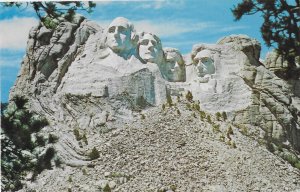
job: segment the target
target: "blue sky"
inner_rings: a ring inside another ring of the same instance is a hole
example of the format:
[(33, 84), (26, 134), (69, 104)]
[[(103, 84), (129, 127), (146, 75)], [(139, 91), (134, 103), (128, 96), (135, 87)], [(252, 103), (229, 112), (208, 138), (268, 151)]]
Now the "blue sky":
[[(261, 57), (264, 58), (268, 48), (264, 45), (259, 29), (262, 22), (260, 15), (248, 16), (242, 18), (242, 20), (235, 22), (230, 9), (241, 0), (173, 0), (151, 1), (144, 0), (142, 1), (105, 1), (97, 2), (97, 5), (92, 14), (80, 12), (90, 20), (94, 20), (105, 28), (115, 17), (122, 16), (127, 18), (134, 24), (137, 31), (146, 31), (155, 33), (161, 38), (163, 47), (174, 47), (179, 49), (182, 54), (189, 53), (193, 45), (197, 43), (214, 43), (222, 37), (232, 34), (245, 34), (260, 41), (262, 45), (262, 50)], [(9, 89), (14, 83), (20, 68), (21, 61), (25, 53), (27, 39), (30, 28), (38, 23), (38, 19), (31, 7), (18, 9), (18, 8), (0, 8), (0, 59), (1, 81), (1, 101), (5, 103), (8, 99)]]

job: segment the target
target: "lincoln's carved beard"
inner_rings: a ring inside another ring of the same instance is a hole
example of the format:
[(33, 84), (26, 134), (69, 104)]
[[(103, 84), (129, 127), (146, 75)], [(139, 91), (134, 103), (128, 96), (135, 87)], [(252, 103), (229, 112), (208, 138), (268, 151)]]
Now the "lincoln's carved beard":
[(151, 34), (145, 34), (142, 38), (139, 43), (139, 49), (138, 47), (140, 57), (146, 62), (159, 63), (161, 62), (163, 58), (163, 54), (162, 47), (159, 41), (155, 39), (153, 35)]

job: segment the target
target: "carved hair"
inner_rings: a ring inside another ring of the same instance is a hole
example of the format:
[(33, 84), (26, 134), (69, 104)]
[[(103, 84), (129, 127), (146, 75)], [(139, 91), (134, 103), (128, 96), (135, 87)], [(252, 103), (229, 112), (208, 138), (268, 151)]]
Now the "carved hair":
[[(211, 53), (211, 55), (215, 54), (216, 52), (220, 52), (220, 49), (217, 48), (210, 44), (197, 44), (193, 46), (191, 56), (192, 61), (194, 62), (194, 59), (197, 54), (201, 51), (205, 50), (209, 50)], [(212, 57), (211, 59), (213, 59)]]

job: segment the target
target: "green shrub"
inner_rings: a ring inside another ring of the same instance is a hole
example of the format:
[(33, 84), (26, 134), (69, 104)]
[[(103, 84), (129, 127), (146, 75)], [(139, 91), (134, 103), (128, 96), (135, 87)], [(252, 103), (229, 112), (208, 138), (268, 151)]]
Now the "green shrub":
[(181, 115), (181, 113), (179, 109), (177, 109), (177, 114), (180, 115)]
[(53, 147), (49, 147), (46, 151), (46, 153), (45, 154), (40, 156), (37, 160), (37, 162), (34, 168), (32, 179), (36, 179), (34, 178), (45, 169), (51, 169), (51, 161), (53, 158), (55, 154), (55, 149)]
[(222, 133), (222, 135), (220, 135), (220, 141), (225, 142), (225, 137)]
[(289, 155), (286, 155), (284, 159), (290, 163), (290, 164), (294, 166), (297, 162), (298, 164), (298, 160), (296, 156), (291, 154), (287, 154)]
[(173, 183), (170, 187), (170, 188), (172, 191), (176, 191), (177, 190), (177, 186), (174, 184)]
[(245, 125), (241, 124), (236, 124), (235, 126), (239, 129), (242, 134), (246, 136), (248, 135), (248, 129)]
[(167, 94), (167, 103), (169, 107), (172, 107), (173, 106), (173, 102), (170, 94)]
[(146, 118), (144, 114), (141, 114), (141, 118), (142, 120)]
[(68, 177), (68, 182), (72, 182), (73, 181), (71, 176)]
[(36, 135), (36, 142), (35, 143), (39, 146), (45, 146), (46, 143), (44, 137), (41, 135)]
[(212, 124), (211, 116), (209, 115), (207, 115), (207, 122), (210, 124)]
[(100, 157), (100, 154), (98, 150), (94, 147), (90, 153), (88, 155), (91, 160), (92, 160), (96, 159)]
[(35, 118), (31, 120), (30, 125), (30, 131), (33, 132), (39, 132), (41, 129), (42, 128), (50, 124), (48, 123), (47, 119), (43, 118)]
[(199, 103), (195, 103), (193, 106), (193, 107), (196, 111), (200, 111), (200, 107)]
[(227, 134), (233, 135), (234, 134), (233, 130), (231, 126), (229, 126), (227, 130)]
[(220, 121), (221, 119), (221, 114), (222, 113), (218, 112), (217, 111), (216, 116), (217, 121)]
[(231, 146), (231, 140), (229, 140), (225, 143), (230, 146)]
[(48, 136), (48, 143), (56, 143), (58, 141), (58, 137), (53, 134), (50, 133)]
[(218, 124), (213, 124), (212, 127), (213, 127), (213, 131), (217, 133), (220, 132), (221, 132), (220, 129), (220, 125)]
[(88, 141), (85, 133), (82, 135), (82, 139), (85, 144), (88, 145)]
[(237, 148), (236, 144), (233, 140), (231, 143), (231, 145), (233, 148)]
[(86, 169), (83, 168), (82, 171), (83, 175), (87, 175), (87, 173)]
[(25, 109), (25, 105), (27, 104), (28, 100), (28, 99), (23, 96), (18, 95), (16, 96), (11, 100), (15, 103), (15, 104), (18, 110), (19, 109)]
[(162, 104), (162, 110), (165, 110), (166, 107), (165, 104)]
[(55, 23), (53, 19), (49, 17), (44, 17), (46, 18), (42, 18), (44, 19), (42, 20), (45, 27), (49, 29), (55, 29), (57, 27), (57, 23), (56, 22)]
[(223, 120), (226, 121), (227, 120), (227, 116), (226, 112), (223, 111), (222, 114)]
[(300, 170), (300, 161), (298, 161), (298, 162), (293, 165)]
[(273, 143), (269, 142), (266, 143), (266, 147), (270, 152), (274, 153), (275, 152), (275, 148)]
[(111, 189), (107, 183), (103, 189), (102, 188), (103, 192), (111, 192)]
[(193, 100), (193, 96), (191, 92), (189, 90), (186, 95), (186, 99), (190, 102), (194, 101)]
[(80, 141), (81, 140), (81, 136), (78, 128), (77, 128), (73, 130), (74, 135), (77, 141)]
[(202, 120), (203, 122), (206, 117), (206, 113), (204, 111), (200, 111), (200, 116), (201, 122)]
[(56, 156), (54, 160), (54, 162), (56, 167), (60, 167), (62, 163), (62, 160), (58, 157)]
[(281, 152), (283, 152), (283, 147), (281, 143), (279, 146), (278, 144), (277, 150)]
[(191, 110), (192, 108), (190, 103), (187, 103), (186, 105), (188, 110)]

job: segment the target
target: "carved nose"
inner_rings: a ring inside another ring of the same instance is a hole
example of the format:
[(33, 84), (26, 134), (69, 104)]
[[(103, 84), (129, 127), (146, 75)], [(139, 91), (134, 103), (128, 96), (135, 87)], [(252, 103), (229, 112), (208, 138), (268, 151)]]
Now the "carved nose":
[(148, 47), (149, 52), (150, 51), (154, 51), (154, 47), (152, 45)]
[(152, 48), (152, 50), (154, 46), (152, 42), (150, 40), (148, 44), (149, 48)]
[(154, 49), (153, 43), (150, 41), (149, 40), (148, 46), (148, 50), (153, 51)]

